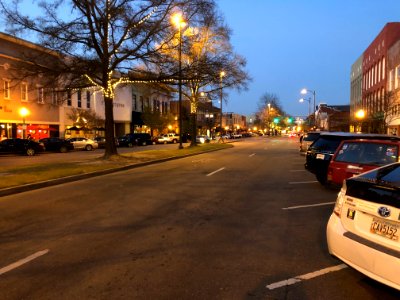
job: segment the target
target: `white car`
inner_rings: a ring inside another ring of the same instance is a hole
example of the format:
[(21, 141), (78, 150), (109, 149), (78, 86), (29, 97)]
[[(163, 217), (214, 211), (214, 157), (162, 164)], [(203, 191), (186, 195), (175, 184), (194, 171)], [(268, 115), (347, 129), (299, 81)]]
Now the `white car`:
[(98, 144), (96, 141), (83, 137), (75, 137), (73, 138), (69, 138), (68, 141), (70, 141), (73, 145), (75, 150), (84, 150), (89, 151), (94, 150), (98, 148)]
[(350, 266), (371, 278), (396, 289), (400, 291), (400, 163), (394, 163), (346, 180), (338, 195), (334, 210), (327, 224), (327, 240), (329, 252)]

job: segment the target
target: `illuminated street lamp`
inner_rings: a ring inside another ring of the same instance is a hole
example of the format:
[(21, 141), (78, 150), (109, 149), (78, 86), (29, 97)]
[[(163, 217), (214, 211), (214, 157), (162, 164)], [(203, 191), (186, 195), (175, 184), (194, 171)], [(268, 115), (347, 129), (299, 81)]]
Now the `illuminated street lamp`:
[(25, 119), (30, 113), (30, 112), (27, 108), (23, 107), (19, 109), (19, 115), (22, 117), (23, 121), (23, 139), (25, 139), (26, 135), (26, 126)]
[(304, 95), (308, 93), (311, 93), (313, 96), (313, 108), (314, 122), (314, 126), (316, 126), (316, 119), (315, 115), (316, 103), (316, 92), (315, 90), (311, 90), (304, 88), (303, 88), (300, 93)]
[(178, 83), (179, 89), (179, 149), (183, 149), (182, 140), (182, 130), (183, 126), (182, 117), (182, 58), (181, 60), (182, 54), (182, 28), (186, 26), (186, 24), (183, 19), (181, 13), (175, 13), (172, 17), (172, 22), (177, 29), (178, 29), (179, 35), (178, 59), (179, 63)]
[(359, 121), (359, 128), (360, 126), (359, 130), (355, 130), (358, 132), (362, 132), (362, 121), (365, 117), (365, 111), (363, 109), (359, 109), (355, 114), (356, 119)]

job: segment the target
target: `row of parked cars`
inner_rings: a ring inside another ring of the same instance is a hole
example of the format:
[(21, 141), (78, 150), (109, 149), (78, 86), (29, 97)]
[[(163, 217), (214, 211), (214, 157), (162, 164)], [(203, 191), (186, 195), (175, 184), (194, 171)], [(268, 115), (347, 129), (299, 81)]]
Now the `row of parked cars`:
[(64, 139), (56, 137), (50, 137), (48, 138), (44, 138), (37, 141), (30, 139), (12, 138), (6, 139), (0, 142), (0, 153), (6, 154), (9, 153), (26, 154), (24, 155), (32, 156), (38, 153), (46, 151), (51, 151), (64, 153), (73, 150), (85, 150), (90, 151), (99, 148), (97, 141), (82, 137), (77, 137), (68, 139)]
[(311, 132), (309, 138), (303, 137), (302, 142), (309, 143), (306, 153), (305, 168), (315, 174), (319, 182), (325, 185), (341, 186), (333, 211), (327, 224), (327, 241), (329, 252), (347, 264), (371, 278), (396, 289), (400, 291), (400, 278), (398, 274), (400, 267), (400, 168), (399, 156), (400, 137), (374, 134), (334, 133)]

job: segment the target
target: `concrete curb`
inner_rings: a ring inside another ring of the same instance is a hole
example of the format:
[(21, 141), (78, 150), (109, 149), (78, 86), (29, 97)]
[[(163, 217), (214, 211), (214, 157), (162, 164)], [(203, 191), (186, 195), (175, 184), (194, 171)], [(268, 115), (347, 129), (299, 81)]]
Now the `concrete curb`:
[(150, 161), (141, 163), (137, 163), (120, 167), (114, 168), (82, 174), (69, 176), (50, 180), (27, 184), (19, 186), (12, 187), (0, 189), (0, 197), (16, 194), (24, 192), (57, 185), (76, 181), (89, 178), (95, 177), (118, 172), (132, 169), (174, 160), (188, 157), (221, 150), (228, 149), (230, 148), (225, 148), (221, 149), (215, 149), (202, 152), (198, 153), (189, 154), (181, 156), (176, 156), (155, 160)]

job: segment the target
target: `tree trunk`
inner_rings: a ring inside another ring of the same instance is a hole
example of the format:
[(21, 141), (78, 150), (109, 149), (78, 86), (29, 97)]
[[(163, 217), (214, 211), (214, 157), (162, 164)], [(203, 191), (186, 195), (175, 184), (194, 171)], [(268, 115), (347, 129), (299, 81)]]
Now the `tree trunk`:
[(105, 96), (104, 94), (105, 112), (105, 136), (106, 140), (104, 158), (107, 159), (114, 155), (118, 155), (117, 149), (115, 141), (114, 130), (113, 104), (113, 98)]
[(191, 137), (191, 142), (190, 146), (197, 146), (196, 135), (197, 137), (197, 124), (196, 113), (192, 113), (190, 114), (191, 120)]

